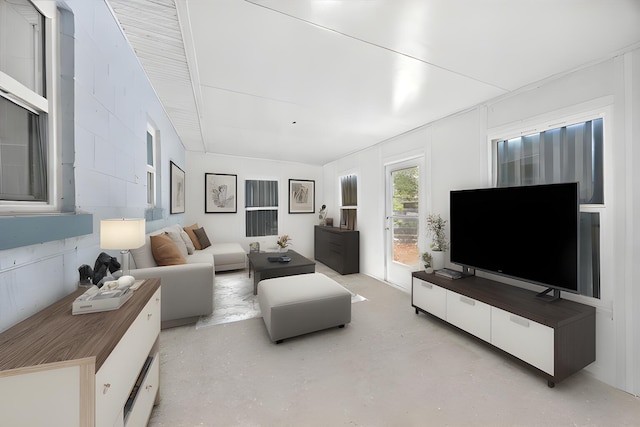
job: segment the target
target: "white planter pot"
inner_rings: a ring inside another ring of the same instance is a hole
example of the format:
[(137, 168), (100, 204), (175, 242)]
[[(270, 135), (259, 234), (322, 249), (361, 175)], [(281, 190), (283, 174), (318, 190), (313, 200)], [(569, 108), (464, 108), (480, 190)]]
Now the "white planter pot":
[(445, 262), (445, 252), (441, 251), (433, 251), (431, 252), (432, 258), (432, 263), (431, 263), (434, 270), (439, 270), (444, 268)]

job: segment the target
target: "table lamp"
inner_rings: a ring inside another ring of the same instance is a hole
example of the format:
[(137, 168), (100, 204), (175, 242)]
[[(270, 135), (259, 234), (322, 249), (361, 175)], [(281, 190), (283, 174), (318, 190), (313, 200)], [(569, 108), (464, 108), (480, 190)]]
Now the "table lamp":
[(124, 274), (129, 274), (129, 263), (130, 249), (137, 249), (145, 244), (145, 218), (121, 218), (119, 219), (111, 219), (101, 220), (100, 231), (100, 247), (103, 249), (109, 249), (120, 250), (122, 257), (122, 269)]

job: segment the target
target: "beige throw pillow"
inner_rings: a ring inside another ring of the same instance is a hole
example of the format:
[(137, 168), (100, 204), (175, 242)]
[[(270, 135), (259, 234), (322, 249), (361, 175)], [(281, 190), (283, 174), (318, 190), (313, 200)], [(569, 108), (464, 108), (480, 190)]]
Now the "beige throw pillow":
[(191, 240), (196, 250), (200, 250), (202, 249), (199, 241), (197, 237), (194, 232), (194, 229), (196, 229), (200, 228), (197, 223), (190, 226), (184, 227), (184, 230), (187, 234)]
[(158, 266), (162, 266), (186, 264), (186, 260), (174, 242), (165, 234), (150, 236), (152, 253)]

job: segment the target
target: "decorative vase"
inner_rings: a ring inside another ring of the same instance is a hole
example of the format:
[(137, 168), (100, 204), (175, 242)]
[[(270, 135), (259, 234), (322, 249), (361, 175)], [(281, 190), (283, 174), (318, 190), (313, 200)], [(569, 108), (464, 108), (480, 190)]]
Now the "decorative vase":
[(430, 274), (434, 272), (433, 268), (429, 266), (425, 266), (424, 271), (426, 272), (424, 273)]
[(282, 247), (278, 246), (278, 252), (281, 253), (285, 253), (289, 250), (288, 249), (287, 247)]
[(435, 250), (431, 252), (432, 258), (432, 263), (431, 263), (433, 270), (439, 270), (444, 268), (445, 260), (445, 252), (441, 251), (435, 251)]

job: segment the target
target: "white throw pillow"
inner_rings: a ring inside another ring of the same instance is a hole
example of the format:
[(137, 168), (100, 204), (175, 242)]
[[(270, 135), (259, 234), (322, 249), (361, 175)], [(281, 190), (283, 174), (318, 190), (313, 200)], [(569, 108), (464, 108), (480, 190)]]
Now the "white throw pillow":
[(157, 265), (153, 256), (150, 241), (149, 235), (145, 235), (145, 243), (142, 247), (135, 249), (131, 249), (130, 252), (133, 258), (136, 268), (145, 268), (156, 267)]
[(185, 259), (187, 258), (188, 252), (187, 247), (184, 241), (179, 233), (175, 231), (166, 231), (165, 234), (174, 242)]
[(183, 230), (185, 229), (180, 228), (179, 232), (181, 237), (185, 244), (189, 255), (193, 254), (195, 251), (195, 247), (191, 239), (188, 234)]

